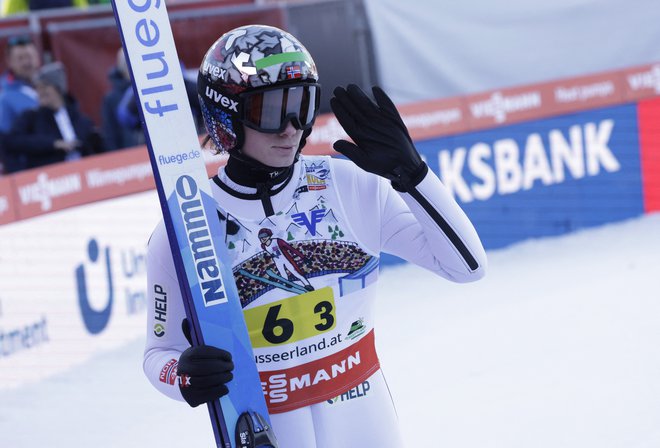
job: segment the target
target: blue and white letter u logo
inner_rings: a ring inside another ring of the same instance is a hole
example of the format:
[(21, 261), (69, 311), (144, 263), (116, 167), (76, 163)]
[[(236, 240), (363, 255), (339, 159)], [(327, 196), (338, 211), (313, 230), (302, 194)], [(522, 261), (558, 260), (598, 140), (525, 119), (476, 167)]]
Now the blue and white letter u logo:
[[(104, 309), (98, 311), (93, 309), (90, 304), (88, 293), (84, 264), (80, 264), (75, 270), (78, 295), (78, 299), (82, 315), (83, 321), (88, 331), (92, 334), (97, 334), (104, 330), (107, 325), (110, 318), (113, 301), (113, 289), (109, 247), (105, 249), (105, 258), (108, 292), (107, 304)], [(91, 239), (88, 245), (88, 254), (89, 260), (93, 263), (97, 263), (99, 256), (99, 249), (98, 244), (95, 239)]]

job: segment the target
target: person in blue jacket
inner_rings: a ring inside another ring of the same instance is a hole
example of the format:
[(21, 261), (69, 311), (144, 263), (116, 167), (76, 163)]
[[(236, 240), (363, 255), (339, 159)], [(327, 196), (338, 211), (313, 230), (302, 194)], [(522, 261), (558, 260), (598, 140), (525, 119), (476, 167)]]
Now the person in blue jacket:
[[(7, 135), (17, 117), (24, 111), (38, 106), (37, 94), (32, 83), (32, 79), (40, 65), (40, 58), (38, 50), (30, 36), (16, 35), (9, 38), (6, 45), (5, 52), (6, 63), (8, 68), (0, 79), (0, 135)], [(23, 157), (9, 154), (5, 151), (2, 155), (2, 159), (5, 174), (19, 171), (25, 168), (25, 161)]]
[(103, 151), (103, 142), (91, 119), (86, 116), (79, 110), (75, 101), (67, 92), (66, 74), (62, 63), (56, 62), (42, 66), (35, 78), (35, 85), (38, 93), (39, 107), (35, 109), (30, 109), (22, 113), (15, 122), (5, 140), (5, 149), (10, 153), (25, 156), (27, 169), (60, 162), (73, 160)]

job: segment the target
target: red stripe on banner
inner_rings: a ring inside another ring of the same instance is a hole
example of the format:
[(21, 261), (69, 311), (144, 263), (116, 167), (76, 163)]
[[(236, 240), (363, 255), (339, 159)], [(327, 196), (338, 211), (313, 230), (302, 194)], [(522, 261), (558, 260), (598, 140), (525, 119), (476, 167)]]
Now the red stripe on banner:
[(13, 184), (11, 178), (0, 178), (0, 225), (12, 222), (16, 219), (16, 215)]
[(638, 104), (638, 116), (640, 137), (642, 180), (644, 200), (644, 208), (646, 213), (660, 211), (660, 99), (656, 99), (641, 101)]
[(358, 385), (368, 378), (380, 368), (375, 349), (374, 331), (372, 330), (359, 341), (333, 355), (292, 368), (273, 371), (263, 371), (259, 373), (268, 407), (270, 413), (281, 413), (324, 401), (337, 396)]

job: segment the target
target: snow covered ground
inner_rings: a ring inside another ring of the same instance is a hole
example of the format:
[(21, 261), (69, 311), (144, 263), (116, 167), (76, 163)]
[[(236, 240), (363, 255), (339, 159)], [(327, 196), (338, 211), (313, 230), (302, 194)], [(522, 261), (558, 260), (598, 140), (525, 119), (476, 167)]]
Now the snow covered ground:
[[(383, 273), (376, 335), (382, 361), (410, 447), (501, 448), (643, 448), (660, 447), (660, 214), (560, 237), (527, 242), (489, 254), (489, 273), (481, 282), (465, 285), (450, 284), (413, 266), (395, 267)], [(0, 394), (0, 448), (43, 447), (212, 447), (213, 439), (205, 408), (194, 409), (161, 396), (148, 384), (141, 371), (142, 339), (98, 358), (69, 373), (35, 385)]]

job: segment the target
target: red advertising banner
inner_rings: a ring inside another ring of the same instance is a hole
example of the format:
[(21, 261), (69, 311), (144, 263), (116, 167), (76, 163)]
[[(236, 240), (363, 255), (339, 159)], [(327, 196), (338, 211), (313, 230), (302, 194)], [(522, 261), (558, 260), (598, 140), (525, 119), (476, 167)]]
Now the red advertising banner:
[(423, 140), (440, 136), (454, 134), (464, 132), (468, 130), (467, 123), (468, 110), (466, 101), (461, 97), (420, 102), (400, 106), (399, 110), (404, 121), (409, 130), (411, 137), (415, 140)]
[(653, 96), (660, 95), (660, 63), (638, 67), (622, 71), (621, 74), (625, 87), (625, 101), (633, 101)]
[[(465, 102), (461, 97), (428, 101), (407, 104), (397, 107), (413, 139), (419, 141), (444, 135), (454, 134), (467, 131), (467, 110)], [(333, 143), (340, 139), (348, 139), (347, 135), (336, 119), (333, 114), (325, 114), (318, 117), (304, 149), (305, 154), (323, 155), (328, 154), (336, 154), (332, 148)]]
[[(475, 130), (547, 117), (565, 113), (619, 104), (627, 100), (627, 92), (623, 72), (611, 72), (602, 74), (579, 77), (538, 84), (471, 95), (466, 98), (468, 111), (469, 129)], [(647, 91), (639, 95), (648, 96), (652, 93)]]
[(4, 178), (0, 178), (0, 225), (9, 223), (15, 220), (16, 216), (14, 200), (14, 192), (13, 183), (11, 178), (6, 177)]
[(477, 94), (468, 96), (466, 100), (468, 110), (467, 121), (470, 129), (479, 129), (503, 125), (533, 119), (545, 114), (553, 114), (550, 88), (546, 86), (527, 86)]
[(125, 195), (154, 188), (154, 182), (147, 152), (142, 148), (124, 150), (86, 158), (80, 160), (22, 172), (13, 176), (16, 190), (17, 210), (18, 218), (23, 219), (83, 204)]
[(316, 119), (312, 132), (307, 139), (307, 143), (303, 150), (305, 154), (315, 155), (328, 154), (336, 154), (333, 149), (332, 146), (335, 141), (341, 139), (348, 139), (347, 135), (336, 119), (333, 114), (323, 114)]
[(625, 88), (622, 77), (617, 73), (609, 73), (605, 74), (563, 80), (547, 84), (551, 91), (550, 108), (553, 113), (564, 113), (601, 107), (605, 107), (623, 102)]
[[(79, 161), (53, 165), (39, 169), (29, 170), (12, 176), (15, 193), (15, 217), (19, 220), (71, 207), (149, 190), (156, 188), (146, 147), (140, 147), (84, 158)], [(219, 167), (226, 163), (226, 157), (213, 155), (210, 151), (203, 151), (209, 177), (215, 175)]]
[[(399, 109), (413, 139), (417, 141), (547, 117), (588, 109), (635, 101), (660, 95), (660, 63), (620, 71), (561, 80), (554, 82), (488, 92), (462, 97), (434, 100), (402, 105)], [(142, 146), (87, 158), (80, 161), (50, 166), (17, 174), (0, 180), (0, 225), (6, 223), (83, 204), (152, 189), (154, 185), (146, 148)], [(660, 126), (659, 99), (640, 101), (639, 112), (644, 184), (647, 211), (660, 210), (660, 199), (658, 175), (660, 171)], [(324, 114), (318, 118), (304, 150), (307, 155), (336, 154), (332, 148), (334, 141), (348, 137), (332, 114)], [(213, 176), (226, 161), (226, 156), (219, 156), (206, 149), (204, 155), (209, 176)], [(271, 11), (275, 20), (279, 11)]]

